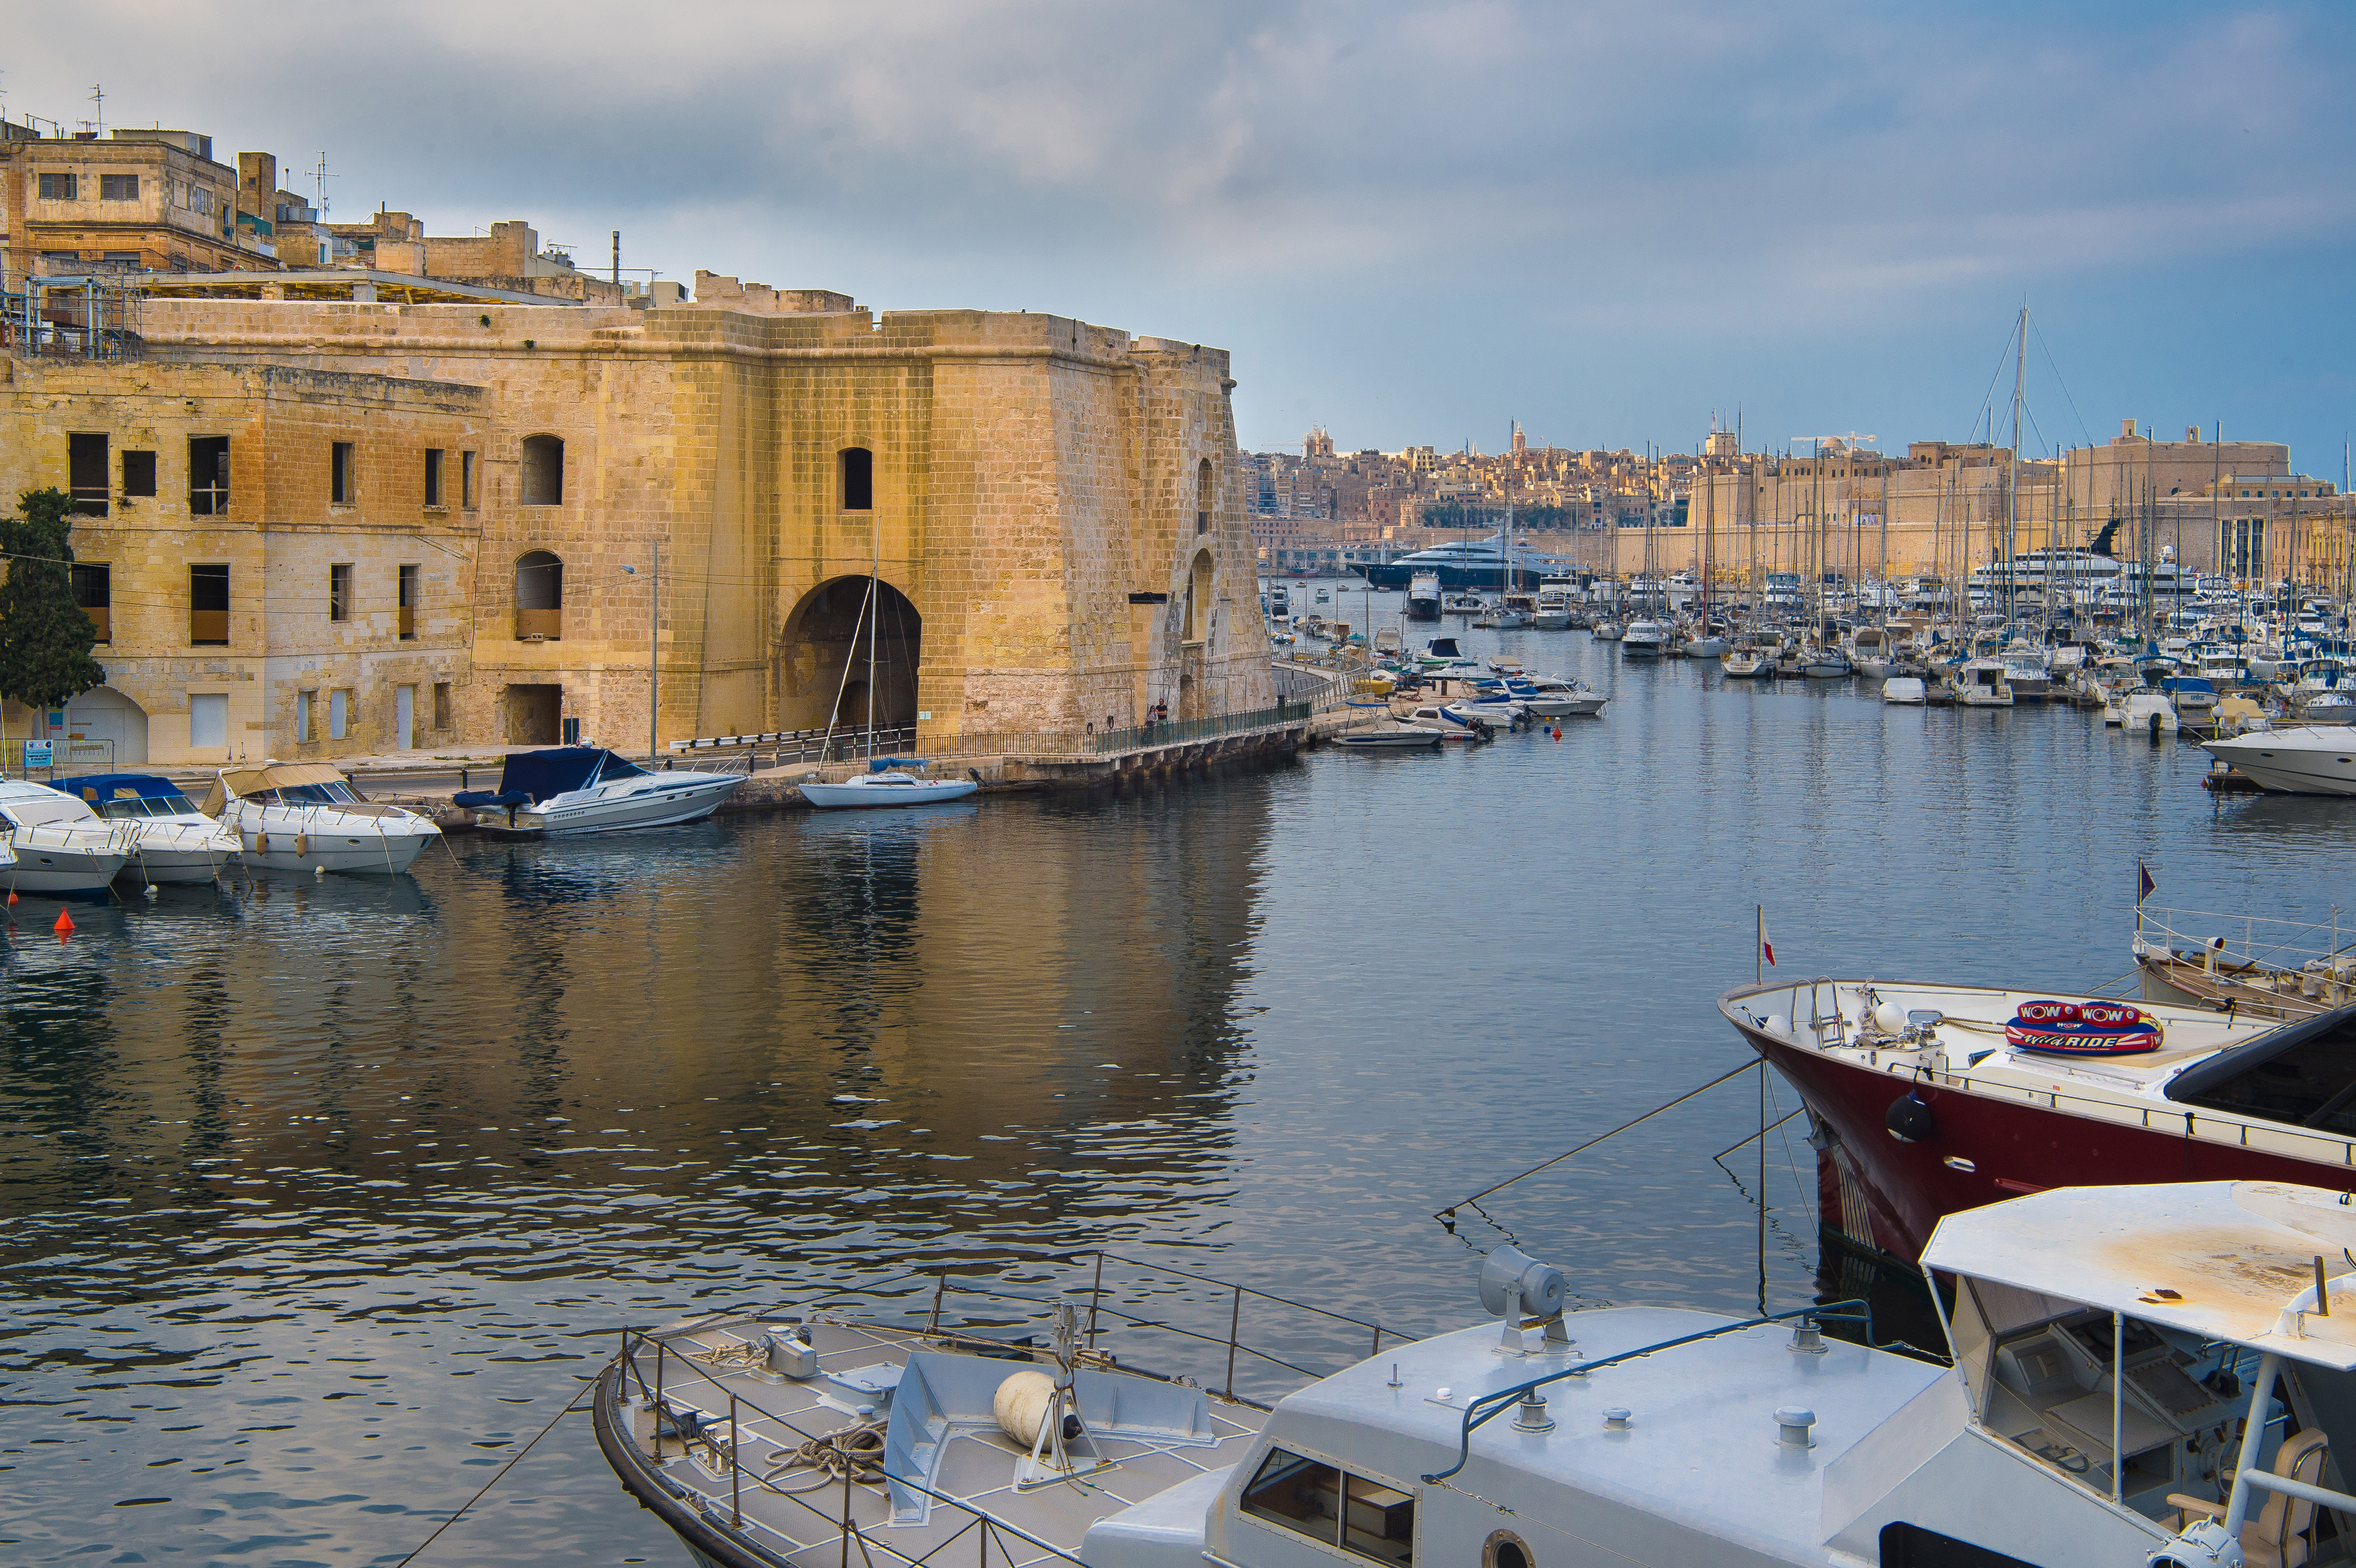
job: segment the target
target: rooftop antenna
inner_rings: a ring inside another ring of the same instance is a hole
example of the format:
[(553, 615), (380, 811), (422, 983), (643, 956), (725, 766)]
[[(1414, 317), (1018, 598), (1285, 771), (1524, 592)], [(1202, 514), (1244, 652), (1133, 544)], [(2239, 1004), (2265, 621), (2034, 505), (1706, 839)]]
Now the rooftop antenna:
[(93, 124), (96, 133), (102, 137), (104, 134), (103, 107), (103, 93), (102, 85), (94, 83), (91, 96), (95, 107), (94, 111), (96, 118)]
[(324, 150), (320, 150), (318, 156), (318, 161), (314, 171), (316, 207), (323, 216), (331, 209), (325, 191), (325, 184), (327, 179), (338, 177), (330, 172)]

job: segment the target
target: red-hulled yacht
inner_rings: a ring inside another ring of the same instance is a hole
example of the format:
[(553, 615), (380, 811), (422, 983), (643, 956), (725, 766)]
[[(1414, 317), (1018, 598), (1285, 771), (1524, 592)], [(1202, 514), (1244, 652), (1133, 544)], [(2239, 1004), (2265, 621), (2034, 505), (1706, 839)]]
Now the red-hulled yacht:
[(1942, 1216), (2049, 1187), (2256, 1178), (2356, 1191), (2356, 1005), (2297, 1019), (2240, 1016), (2212, 1008), (1987, 988), (1822, 979), (1736, 988), (1719, 998), (1720, 1012), (1801, 1094), (1819, 1155), (1825, 1225), (1851, 1241), (1914, 1261)]

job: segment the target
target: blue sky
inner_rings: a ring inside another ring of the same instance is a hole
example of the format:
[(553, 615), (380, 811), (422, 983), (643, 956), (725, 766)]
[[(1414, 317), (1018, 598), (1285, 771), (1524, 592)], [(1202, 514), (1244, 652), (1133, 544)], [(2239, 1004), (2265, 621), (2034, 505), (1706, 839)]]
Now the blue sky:
[(450, 233), (519, 216), (600, 264), (618, 226), (629, 265), (840, 289), (877, 308), (1028, 307), (1232, 349), (1243, 443), (1288, 446), (1314, 421), (1347, 447), (1502, 443), (1509, 420), (1562, 445), (1691, 448), (1713, 414), (1740, 409), (1752, 446), (1856, 430), (1891, 444), (1970, 432), (2023, 298), (2035, 315), (2029, 388), (2041, 446), (2109, 437), (2122, 417), (2288, 441), (2301, 468), (2336, 480), (2355, 413), (2356, 101), (2340, 80), (2356, 51), (2356, 7), (2321, 5), (1553, 4), (1200, 0), (1150, 8), (1085, 0), (921, 0), (901, 5), (461, 5), (343, 0), (83, 0), (16, 16), (0, 59), (7, 111), (80, 121), (102, 81), (109, 122), (193, 128), (303, 169), (326, 151), (336, 220), (391, 203)]

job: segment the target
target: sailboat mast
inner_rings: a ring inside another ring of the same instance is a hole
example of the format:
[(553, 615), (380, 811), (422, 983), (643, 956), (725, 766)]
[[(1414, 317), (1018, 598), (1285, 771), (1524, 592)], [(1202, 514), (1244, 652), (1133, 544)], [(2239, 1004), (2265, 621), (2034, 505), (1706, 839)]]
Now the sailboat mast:
[(2014, 618), (2016, 592), (2014, 557), (2017, 552), (2017, 508), (2019, 456), (2025, 371), (2025, 338), (2028, 311), (2025, 303), (2019, 312), (2016, 328), (2016, 381), (2012, 397), (2012, 438), (2007, 488), (2007, 524), (2004, 612), (2008, 622)]
[(870, 590), (872, 609), (869, 618), (870, 646), (867, 698), (868, 757), (872, 764), (874, 753), (875, 734), (874, 714), (875, 682), (880, 620), (880, 516), (871, 524), (873, 561)]

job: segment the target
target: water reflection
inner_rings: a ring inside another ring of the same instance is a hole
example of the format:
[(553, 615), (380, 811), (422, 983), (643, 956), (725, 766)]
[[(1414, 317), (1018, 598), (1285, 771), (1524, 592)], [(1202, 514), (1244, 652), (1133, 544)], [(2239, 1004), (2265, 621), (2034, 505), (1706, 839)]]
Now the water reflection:
[[(1742, 1058), (1709, 999), (1750, 972), (1752, 905), (1768, 904), (1793, 968), (2083, 984), (2124, 972), (2134, 862), (2150, 861), (2170, 902), (2325, 918), (2356, 816), (2329, 803), (2208, 800), (2198, 751), (2121, 740), (2067, 710), (1967, 715), (1886, 708), (1846, 686), (1730, 687), (1683, 664), (1630, 668), (1583, 637), (1514, 634), (1513, 652), (1613, 692), (1606, 720), (1389, 768), (1345, 756), (1090, 799), (1030, 798), (753, 822), (552, 845), (457, 842), (396, 882), (263, 878), (83, 910), (64, 944), (28, 899), (0, 966), (0, 1262), (11, 1297), (0, 1356), (11, 1563), (177, 1546), (188, 1560), (394, 1561), (565, 1401), (620, 1324), (783, 1294), (783, 1283), (891, 1280), (918, 1262), (1036, 1283), (1095, 1246), (1310, 1298), (1408, 1333), (1464, 1321), (1478, 1222), (1443, 1233), (1430, 1211), (1709, 1079)], [(1766, 1282), (1779, 1306), (1814, 1294), (1813, 1171), (1796, 1133), (1770, 1144), (1767, 1254), (1756, 1253), (1755, 1168), (1709, 1165), (1756, 1122), (1755, 1090), (1738, 1081), (1483, 1205), (1594, 1301), (1641, 1298), (1742, 1309)], [(451, 1560), (577, 1562), (677, 1555), (606, 1479), (585, 1434), (560, 1428), (463, 1529)], [(1133, 1302), (1225, 1333), (1219, 1292), (1138, 1273)], [(922, 1312), (931, 1286), (903, 1279), (883, 1294)]]

